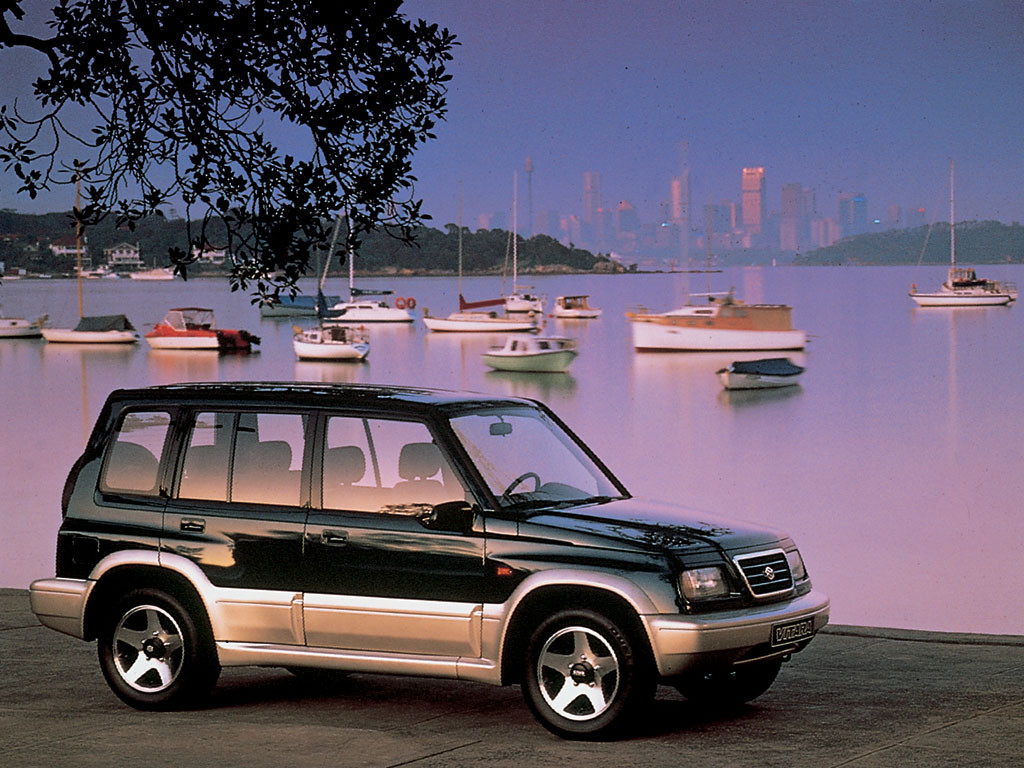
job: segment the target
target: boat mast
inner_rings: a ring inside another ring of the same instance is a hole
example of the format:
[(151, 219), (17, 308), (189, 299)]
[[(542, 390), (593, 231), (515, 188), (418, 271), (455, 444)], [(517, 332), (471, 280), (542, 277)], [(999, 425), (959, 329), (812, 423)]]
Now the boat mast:
[(954, 161), (951, 157), (950, 162), (950, 243), (951, 267), (955, 267), (955, 221), (954, 198)]
[(83, 304), (82, 279), (81, 271), (82, 261), (82, 228), (79, 216), (80, 204), (80, 177), (76, 174), (75, 179), (76, 187), (75, 210), (76, 219), (75, 224), (76, 246), (76, 262), (77, 282), (78, 308), (79, 318), (81, 319), (84, 313)]
[(354, 301), (353, 295), (354, 281), (354, 254), (351, 247), (351, 227), (346, 213), (346, 256), (348, 260), (349, 272), (349, 303)]
[(459, 212), (458, 225), (459, 229), (458, 234), (458, 291), (461, 303), (462, 295), (463, 253), (463, 227), (462, 223), (463, 209), (462, 180), (459, 180)]
[(518, 293), (517, 278), (517, 169), (514, 173), (513, 196), (512, 229), (513, 251), (513, 294)]

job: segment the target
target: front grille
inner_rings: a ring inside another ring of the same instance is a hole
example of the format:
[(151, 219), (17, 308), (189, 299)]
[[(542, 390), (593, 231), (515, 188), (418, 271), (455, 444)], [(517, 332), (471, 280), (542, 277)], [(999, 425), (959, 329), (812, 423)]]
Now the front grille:
[(733, 558), (735, 563), (741, 572), (748, 587), (755, 597), (764, 597), (774, 595), (791, 590), (793, 586), (792, 576), (785, 553), (781, 550), (772, 551), (740, 556)]

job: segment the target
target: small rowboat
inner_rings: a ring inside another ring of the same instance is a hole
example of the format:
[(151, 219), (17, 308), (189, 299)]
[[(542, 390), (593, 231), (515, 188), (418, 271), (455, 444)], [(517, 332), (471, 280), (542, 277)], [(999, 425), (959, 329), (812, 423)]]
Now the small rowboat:
[(769, 358), (751, 361), (736, 361), (716, 372), (723, 386), (728, 390), (747, 389), (775, 388), (797, 385), (806, 368), (794, 364), (789, 358)]

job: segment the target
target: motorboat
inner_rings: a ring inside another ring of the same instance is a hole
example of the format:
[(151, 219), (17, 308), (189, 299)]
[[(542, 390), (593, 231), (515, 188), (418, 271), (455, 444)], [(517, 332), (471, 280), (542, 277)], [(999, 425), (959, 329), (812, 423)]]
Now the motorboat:
[(560, 296), (556, 298), (553, 311), (554, 318), (562, 319), (595, 319), (601, 316), (603, 310), (589, 306), (589, 295), (578, 295), (576, 296)]
[(34, 321), (18, 317), (7, 317), (3, 315), (2, 310), (0, 310), (0, 338), (28, 338), (39, 337), (41, 334), (41, 328), (47, 319), (45, 315)]
[(423, 321), (429, 330), (437, 332), (530, 332), (538, 330), (536, 316), (524, 318), (513, 318), (494, 311), (467, 311), (452, 313), (443, 318), (424, 315)]
[(807, 332), (792, 328), (792, 308), (786, 305), (766, 304), (748, 304), (736, 299), (731, 291), (723, 295), (709, 294), (706, 306), (689, 304), (668, 312), (657, 314), (641, 310), (626, 313), (632, 328), (634, 348), (643, 351), (718, 351), (802, 349), (806, 346)]
[[(284, 317), (317, 316), (317, 297), (298, 294), (294, 296), (279, 296), (277, 300), (272, 303), (264, 303), (260, 305), (260, 317)], [(324, 296), (326, 305), (331, 306), (342, 301), (340, 296)]]
[(766, 358), (752, 361), (735, 361), (725, 368), (719, 369), (716, 373), (724, 388), (730, 390), (777, 388), (797, 385), (806, 368), (795, 364), (788, 358)]
[(136, 271), (129, 274), (130, 279), (136, 280), (153, 281), (169, 281), (174, 280), (175, 276), (172, 268), (155, 268), (151, 269)]
[(41, 332), (46, 341), (52, 343), (103, 344), (127, 344), (139, 342), (139, 334), (124, 314), (100, 316), (82, 316), (74, 329), (41, 327)]
[(1015, 283), (979, 279), (974, 268), (957, 267), (956, 260), (955, 234), (954, 175), (954, 161), (950, 159), (950, 265), (946, 279), (936, 292), (919, 292), (915, 284), (911, 285), (909, 295), (916, 304), (921, 307), (996, 306), (1009, 304), (1017, 299), (1017, 287)]
[(367, 336), (355, 328), (339, 325), (322, 325), (316, 328), (304, 329), (293, 325), (293, 347), (297, 358), (301, 360), (338, 360), (359, 361), (365, 359), (370, 351), (370, 344)]
[(245, 330), (221, 329), (216, 327), (213, 309), (194, 307), (183, 307), (168, 310), (163, 320), (155, 325), (154, 329), (145, 335), (146, 340), (153, 349), (230, 351), (249, 351), (252, 345), (261, 343), (259, 338)]
[(495, 370), (504, 371), (533, 372), (564, 372), (578, 355), (575, 339), (560, 337), (538, 336), (513, 336), (506, 339), (504, 345), (499, 347), (492, 347), (482, 355), (484, 363)]

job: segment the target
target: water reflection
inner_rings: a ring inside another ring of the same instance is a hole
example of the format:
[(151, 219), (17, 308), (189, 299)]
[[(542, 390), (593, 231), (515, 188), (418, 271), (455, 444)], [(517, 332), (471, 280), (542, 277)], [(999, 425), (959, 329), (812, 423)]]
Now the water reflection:
[[(54, 536), (60, 521), (60, 489), (108, 393), (116, 388), (194, 380), (315, 381), (424, 386), (530, 397), (547, 401), (635, 493), (787, 530), (798, 540), (816, 585), (832, 595), (834, 622), (1024, 635), (1018, 597), (1024, 592), (1024, 572), (1014, 568), (1024, 536), (1024, 476), (1018, 465), (1024, 450), (1024, 403), (1019, 394), (1020, 370), (1024, 369), (1024, 307), (919, 309), (906, 296), (906, 285), (940, 283), (946, 268), (904, 268), (727, 268), (723, 273), (537, 277), (537, 292), (552, 296), (585, 293), (605, 312), (597, 321), (548, 320), (546, 334), (575, 337), (581, 351), (568, 374), (492, 373), (480, 358), (489, 346), (503, 343), (505, 334), (437, 334), (415, 324), (366, 325), (373, 350), (364, 364), (296, 361), (291, 325), (312, 326), (315, 318), (259, 318), (258, 309), (219, 279), (147, 285), (138, 281), (107, 281), (89, 294), (89, 313), (125, 312), (137, 325), (170, 306), (211, 306), (223, 327), (254, 327), (263, 340), (256, 355), (149, 351), (148, 345), (69, 347), (29, 339), (0, 341), (0, 481), (7, 503), (0, 511), (0, 586), (25, 587), (31, 579), (52, 575)], [(808, 353), (780, 353), (807, 368), (801, 387), (726, 393), (714, 374), (732, 361), (777, 356), (770, 353), (635, 353), (624, 311), (637, 303), (662, 311), (682, 305), (709, 286), (712, 291), (735, 290), (743, 301), (792, 304), (795, 324), (815, 334)], [(59, 317), (65, 306), (76, 312), (74, 281), (20, 281), (0, 286), (6, 314)], [(416, 296), (419, 306), (452, 308), (455, 278), (395, 278), (396, 295)], [(951, 563), (988, 569), (983, 590), (975, 579), (949, 578)], [(1021, 282), (1024, 268), (997, 266), (993, 278)], [(496, 279), (480, 277), (467, 295), (491, 296)]]
[(741, 408), (761, 405), (767, 403), (783, 401), (800, 396), (803, 392), (800, 383), (785, 387), (757, 389), (741, 389), (728, 390), (723, 388), (718, 394), (717, 399), (720, 405), (735, 408)]
[(553, 395), (564, 395), (574, 393), (577, 387), (577, 380), (568, 372), (549, 372), (539, 373), (489, 370), (485, 375), (487, 380), (501, 383), (500, 393), (516, 397), (524, 397), (544, 400), (551, 399)]

